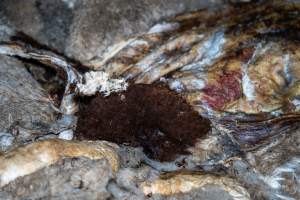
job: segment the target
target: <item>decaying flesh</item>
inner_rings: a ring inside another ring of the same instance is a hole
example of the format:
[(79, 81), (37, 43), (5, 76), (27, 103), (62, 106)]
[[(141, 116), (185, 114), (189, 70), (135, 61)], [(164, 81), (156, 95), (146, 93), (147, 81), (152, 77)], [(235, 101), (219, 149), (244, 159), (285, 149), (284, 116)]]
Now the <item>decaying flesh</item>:
[[(224, 7), (219, 10), (201, 11), (179, 16), (172, 20), (156, 25), (146, 33), (123, 42), (110, 48), (100, 61), (94, 59), (92, 67), (100, 72), (89, 72), (83, 76), (87, 80), (84, 88), (82, 76), (64, 58), (50, 52), (36, 49), (18, 43), (4, 44), (0, 45), (0, 53), (30, 59), (34, 59), (67, 73), (67, 81), (65, 94), (61, 104), (61, 110), (66, 114), (73, 114), (76, 110), (76, 105), (74, 101), (74, 89), (78, 93), (90, 95), (100, 88), (100, 91), (118, 91), (126, 88), (125, 82), (121, 80), (114, 81), (108, 86), (102, 86), (109, 78), (122, 78), (139, 83), (150, 84), (160, 80), (166, 82), (170, 88), (182, 94), (186, 99), (198, 112), (211, 118), (220, 130), (229, 132), (244, 147), (251, 147), (270, 137), (293, 128), (299, 118), (298, 112), (299, 74), (298, 66), (300, 61), (299, 38), (299, 5), (292, 3), (284, 4), (279, 2), (275, 5), (266, 3), (262, 4), (250, 4), (240, 8)], [(97, 81), (94, 77), (100, 77)], [(96, 81), (87, 81), (91, 79)], [(268, 131), (271, 127), (272, 131)]]
[(121, 91), (126, 89), (127, 84), (124, 80), (120, 79), (110, 79), (106, 72), (96, 71), (87, 72), (83, 74), (77, 71), (73, 63), (69, 62), (63, 57), (55, 53), (48, 50), (38, 49), (34, 48), (33, 46), (27, 45), (22, 42), (8, 43), (5, 42), (0, 45), (0, 54), (11, 56), (16, 56), (25, 59), (30, 59), (35, 60), (45, 65), (55, 69), (61, 76), (65, 77), (66, 85), (64, 94), (61, 103), (60, 108), (60, 112), (67, 115), (74, 114), (78, 109), (77, 104), (74, 99), (76, 94), (86, 95), (89, 96), (95, 94), (97, 91), (103, 93), (104, 95), (108, 95), (112, 92)]
[[(144, 34), (130, 39), (114, 46), (99, 60), (93, 60), (93, 71), (83, 75), (63, 58), (51, 52), (33, 48), (20, 43), (6, 43), (0, 45), (0, 54), (8, 55), (37, 60), (42, 63), (53, 67), (58, 71), (63, 71), (67, 76), (67, 86), (61, 105), (61, 111), (66, 114), (74, 114), (77, 105), (73, 98), (77, 95), (90, 95), (98, 91), (118, 91), (127, 88), (124, 80), (142, 84), (151, 84), (161, 81), (168, 84), (170, 88), (182, 95), (191, 106), (202, 115), (209, 117), (218, 131), (222, 136), (227, 134), (246, 150), (252, 149), (254, 153), (259, 154), (254, 148), (259, 144), (266, 143), (272, 146), (274, 141), (280, 142), (276, 136), (281, 135), (297, 128), (299, 120), (299, 71), (300, 57), (299, 14), (300, 6), (294, 2), (283, 4), (279, 2), (275, 5), (267, 2), (262, 4), (251, 4), (238, 8), (224, 7), (219, 10), (201, 11), (179, 16), (172, 20), (157, 25)], [(261, 182), (270, 186), (269, 194), (282, 189), (282, 193), (273, 193), (279, 199), (289, 198), (278, 182), (287, 179), (283, 178), (283, 172), (293, 169), (293, 175), (299, 163), (297, 159), (292, 159), (282, 163), (277, 171), (261, 174), (255, 170), (251, 171), (250, 179), (238, 170), (235, 176), (241, 178), (242, 182), (250, 185), (252, 180), (256, 186)], [(212, 147), (205, 149), (205, 143), (200, 147), (206, 151), (200, 152), (195, 148), (193, 152), (205, 158), (218, 157), (221, 150), (214, 154)], [(170, 186), (168, 193), (173, 193), (171, 186), (177, 178), (171, 179), (156, 182), (160, 185)], [(114, 80), (111, 85), (103, 87), (103, 80), (107, 81)], [(250, 155), (246, 155), (249, 162), (255, 163)], [(213, 152), (209, 157), (204, 154), (209, 150)], [(180, 184), (175, 191), (183, 191)], [(245, 164), (243, 169), (249, 169), (250, 164)], [(227, 166), (223, 159), (220, 163)], [(194, 180), (185, 180), (192, 184)], [(212, 141), (208, 139), (208, 147)], [(183, 177), (178, 174), (178, 180)], [(149, 188), (155, 189), (155, 184)], [(228, 144), (224, 143), (224, 150)]]
[[(94, 69), (107, 71), (112, 77), (123, 77), (136, 83), (142, 83), (151, 84), (158, 81), (162, 81), (168, 84), (170, 88), (185, 96), (187, 100), (200, 114), (205, 115), (212, 119), (216, 128), (223, 133), (229, 133), (246, 151), (265, 146), (265, 154), (255, 155), (262, 160), (260, 165), (268, 165), (272, 148), (279, 148), (284, 152), (289, 143), (282, 143), (281, 133), (288, 135), (298, 128), (299, 119), (299, 101), (300, 31), (300, 3), (283, 3), (278, 1), (268, 3), (249, 5), (234, 9), (229, 7), (216, 11), (197, 12), (177, 17), (173, 20), (154, 26), (149, 32), (116, 45), (100, 60), (93, 60)], [(245, 182), (260, 176), (254, 185), (265, 181), (271, 188), (261, 190), (270, 194), (269, 199), (298, 199), (299, 195), (296, 183), (289, 183), (293, 178), (299, 168), (298, 159), (292, 157), (296, 155), (287, 156), (277, 153), (273, 157), (287, 158), (278, 169), (273, 172), (270, 170), (262, 175), (254, 171)], [(259, 154), (260, 150), (254, 150), (254, 153)], [(261, 199), (259, 191), (256, 198)], [(264, 176), (271, 177), (263, 180)]]
[[(130, 88), (131, 93), (122, 95), (124, 99), (117, 96), (115, 100), (108, 98), (101, 100), (101, 96), (94, 100), (79, 113), (79, 119), (77, 132), (81, 139), (106, 139), (113, 142), (124, 143), (129, 143), (134, 146), (142, 146), (149, 157), (165, 161), (169, 161), (174, 159), (178, 154), (187, 153), (187, 148), (193, 146), (197, 141), (197, 139), (208, 133), (210, 128), (210, 122), (206, 119), (204, 119), (195, 112), (191, 108), (182, 97), (176, 94), (165, 87), (153, 87), (141, 84), (140, 86)], [(3, 43), (0, 47), (2, 53), (11, 56), (16, 56), (26, 59), (32, 59), (53, 68), (67, 77), (66, 89), (61, 102), (60, 111), (65, 115), (70, 115), (75, 113), (78, 109), (75, 99), (76, 95), (87, 96), (94, 95), (97, 91), (107, 96), (112, 92), (121, 91), (127, 89), (127, 83), (122, 79), (114, 79), (108, 76), (108, 73), (104, 71), (95, 71), (87, 72), (83, 75), (74, 68), (65, 58), (47, 50), (40, 50), (30, 46), (26, 47), (21, 41), (14, 43)], [(72, 138), (71, 134), (64, 136), (69, 130), (59, 134), (60, 138)], [(177, 147), (177, 143), (181, 143), (181, 147)], [(110, 104), (113, 106), (106, 106)]]
[(119, 167), (119, 159), (116, 153), (117, 145), (104, 141), (98, 141), (90, 142), (84, 141), (80, 142), (76, 141), (70, 141), (54, 139), (39, 141), (28, 145), (19, 147), (8, 152), (0, 156), (0, 187), (5, 185), (17, 178), (26, 175), (30, 174), (38, 170), (48, 166), (55, 163), (61, 159), (67, 157), (86, 157), (94, 160), (103, 158), (107, 159), (111, 166), (113, 171), (117, 171)]
[(242, 146), (250, 148), (270, 137), (293, 129), (299, 120), (299, 76), (300, 64), (299, 5), (291, 2), (285, 4), (279, 1), (275, 4), (271, 3), (251, 4), (237, 8), (227, 7), (221, 7), (222, 10), (202, 11), (179, 16), (172, 20), (157, 25), (143, 35), (137, 36), (113, 47), (105, 54), (101, 60), (93, 60), (94, 69), (103, 70), (113, 77), (123, 77), (136, 83), (144, 83), (149, 84), (159, 81), (167, 82), (170, 88), (184, 95), (187, 100), (198, 112), (211, 118), (219, 129), (231, 133)]
[(81, 102), (80, 112), (78, 112), (78, 121), (76, 131), (77, 138), (82, 139), (95, 140), (99, 139), (114, 142), (118, 144), (128, 144), (131, 146), (143, 147), (144, 151), (150, 158), (161, 161), (173, 161), (178, 155), (187, 154), (188, 147), (194, 146), (198, 139), (208, 134), (211, 128), (209, 120), (201, 117), (197, 112), (193, 110), (183, 98), (175, 92), (169, 89), (167, 85), (157, 84), (145, 85), (147, 84), (133, 84), (128, 87), (126, 91), (120, 92), (116, 94), (112, 94), (108, 97), (104, 97), (100, 95), (90, 99), (83, 99)]

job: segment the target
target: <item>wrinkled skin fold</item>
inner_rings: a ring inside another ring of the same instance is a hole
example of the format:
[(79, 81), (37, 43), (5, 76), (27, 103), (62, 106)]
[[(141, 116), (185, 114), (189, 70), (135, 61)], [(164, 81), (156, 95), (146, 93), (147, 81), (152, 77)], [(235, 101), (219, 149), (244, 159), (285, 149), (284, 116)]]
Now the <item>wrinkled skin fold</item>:
[(146, 33), (116, 45), (109, 50), (102, 60), (94, 60), (93, 69), (104, 70), (113, 77), (123, 77), (128, 80), (132, 80), (136, 83), (144, 83), (149, 84), (159, 81), (167, 82), (170, 88), (182, 94), (187, 100), (199, 113), (212, 119), (222, 131), (226, 131), (232, 134), (238, 143), (246, 148), (251, 148), (265, 139), (281, 133), (293, 130), (299, 120), (298, 107), (300, 60), (299, 5), (295, 3), (286, 4), (279, 2), (275, 4), (268, 3), (244, 5), (238, 8), (226, 7), (222, 8), (222, 13), (218, 10), (197, 12), (179, 16), (172, 20), (156, 25)]
[[(275, 4), (267, 3), (249, 4), (236, 8), (229, 6), (223, 6), (220, 10), (200, 11), (178, 16), (172, 20), (164, 22), (153, 27), (146, 33), (129, 39), (113, 46), (98, 60), (91, 60), (93, 73), (106, 73), (110, 79), (119, 79), (138, 84), (150, 84), (158, 82), (164, 82), (173, 90), (177, 92), (201, 115), (210, 119), (219, 136), (228, 135), (244, 152), (233, 158), (223, 157), (216, 162), (235, 171), (231, 175), (238, 178), (244, 186), (259, 191), (257, 195), (259, 200), (259, 195), (271, 199), (291, 196), (297, 198), (299, 193), (292, 193), (278, 183), (284, 177), (283, 173), (289, 173), (293, 176), (297, 176), (298, 159), (278, 159), (279, 170), (275, 170), (273, 174), (261, 167), (266, 163), (271, 163), (276, 155), (267, 154), (268, 148), (263, 145), (268, 145), (285, 151), (281, 144), (288, 146), (294, 141), (286, 141), (285, 137), (297, 128), (300, 118), (299, 114), (300, 44), (300, 30), (299, 4), (291, 3), (284, 4), (280, 2)], [(66, 77), (66, 90), (61, 104), (60, 111), (65, 114), (73, 114), (78, 110), (74, 97), (78, 95), (86, 95), (80, 92), (79, 85), (84, 83), (82, 73), (77, 71), (64, 57), (60, 57), (53, 52), (45, 51), (16, 42), (0, 43), (0, 54), (36, 60), (64, 73)], [(210, 157), (218, 157), (229, 143), (223, 141), (210, 144), (209, 138), (206, 147), (203, 143), (201, 147), (206, 151), (194, 153), (206, 158), (209, 164), (216, 161)], [(180, 186), (173, 192), (172, 188), (173, 180), (187, 179), (187, 182), (198, 182), (191, 177), (180, 174), (176, 177), (165, 180), (158, 180), (146, 189), (145, 193), (153, 191), (158, 187), (170, 186), (168, 193), (182, 192), (185, 188)], [(262, 164), (255, 167), (265, 170), (263, 175), (255, 170), (248, 170), (250, 166), (255, 166), (256, 162)], [(246, 159), (247, 162), (230, 162), (236, 159)], [(248, 194), (244, 193), (244, 198), (248, 199)], [(208, 151), (211, 155), (207, 156)]]
[[(101, 60), (93, 60), (92, 68), (105, 72), (112, 78), (122, 78), (138, 83), (149, 84), (159, 81), (167, 82), (170, 88), (180, 93), (200, 114), (211, 118), (219, 129), (231, 133), (240, 145), (250, 147), (274, 135), (291, 130), (299, 119), (298, 115), (299, 105), (298, 101), (300, 72), (298, 67), (300, 63), (299, 37), (299, 6), (295, 3), (284, 4), (279, 2), (275, 5), (266, 3), (260, 4), (249, 4), (237, 9), (229, 6), (222, 8), (222, 13), (217, 10), (196, 12), (178, 16), (172, 20), (156, 25), (144, 34), (119, 43), (112, 47), (103, 55)], [(67, 114), (75, 113), (77, 109), (74, 100), (74, 85), (79, 85), (82, 81), (82, 75), (69, 64), (66, 59), (51, 52), (27, 47), (23, 44), (13, 43), (0, 45), (0, 53), (2, 54), (37, 60), (42, 63), (64, 72), (67, 78), (67, 84), (60, 110)], [(259, 121), (259, 125), (254, 127), (250, 125), (254, 121)], [(228, 113), (232, 116), (232, 120), (227, 120)], [(248, 123), (248, 115), (252, 118)], [(235, 125), (236, 121), (243, 125)], [(270, 117), (261, 117), (266, 115)], [(268, 131), (270, 127), (272, 131)]]

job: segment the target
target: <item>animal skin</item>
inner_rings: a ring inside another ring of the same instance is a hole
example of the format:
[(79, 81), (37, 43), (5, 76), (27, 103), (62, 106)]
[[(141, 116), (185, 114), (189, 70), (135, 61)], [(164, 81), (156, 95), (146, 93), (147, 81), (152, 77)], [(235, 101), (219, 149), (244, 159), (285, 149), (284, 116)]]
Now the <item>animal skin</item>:
[(141, 188), (146, 195), (153, 194), (159, 194), (167, 196), (169, 195), (173, 195), (177, 193), (185, 193), (198, 188), (205, 187), (205, 185), (216, 185), (220, 186), (223, 190), (227, 191), (235, 200), (250, 200), (249, 193), (234, 180), (230, 178), (226, 177), (218, 177), (213, 175), (205, 174), (178, 174), (171, 177), (165, 178), (159, 178), (153, 181), (148, 181), (141, 184)]
[(65, 157), (86, 157), (94, 160), (103, 158), (108, 160), (108, 161), (111, 166), (113, 171), (116, 172), (119, 167), (119, 159), (116, 153), (117, 145), (104, 141), (70, 141), (55, 139), (48, 139), (50, 140), (39, 141), (23, 146), (19, 147), (8, 152), (0, 156), (0, 187), (1, 187), (16, 179), (16, 178), (24, 176), (55, 163), (61, 159)]

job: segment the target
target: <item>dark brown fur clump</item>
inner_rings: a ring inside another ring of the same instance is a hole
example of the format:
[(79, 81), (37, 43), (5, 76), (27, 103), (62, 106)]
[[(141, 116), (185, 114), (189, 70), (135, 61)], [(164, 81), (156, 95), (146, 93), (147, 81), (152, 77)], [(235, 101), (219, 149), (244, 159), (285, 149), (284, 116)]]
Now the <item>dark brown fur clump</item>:
[(133, 84), (124, 92), (110, 95), (109, 97), (104, 97), (99, 94), (90, 99), (85, 98), (81, 100), (81, 106), (79, 114), (78, 125), (76, 130), (78, 138), (82, 139), (97, 140), (106, 140), (121, 144), (128, 144), (134, 146), (142, 146), (146, 154), (151, 158), (163, 161), (169, 161), (174, 159), (175, 155), (187, 153), (186, 148), (195, 144), (196, 139), (206, 134), (210, 129), (210, 124), (209, 120), (203, 118), (187, 104), (187, 102), (176, 93), (170, 90), (165, 86), (156, 84), (148, 85), (138, 84)]

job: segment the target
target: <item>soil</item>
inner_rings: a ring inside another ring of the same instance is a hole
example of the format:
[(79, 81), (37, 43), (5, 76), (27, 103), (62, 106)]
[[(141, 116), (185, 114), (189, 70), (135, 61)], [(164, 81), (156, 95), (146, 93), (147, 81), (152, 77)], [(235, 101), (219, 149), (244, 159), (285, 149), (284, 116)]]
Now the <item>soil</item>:
[(147, 156), (154, 159), (162, 161), (170, 161), (174, 159), (176, 155), (187, 154), (187, 147), (194, 145), (197, 139), (208, 133), (210, 129), (210, 120), (201, 117), (196, 111), (195, 112), (180, 95), (169, 89), (166, 85), (158, 84), (153, 84), (149, 85), (143, 84), (131, 84), (127, 90), (121, 93), (116, 93), (106, 97), (98, 94), (93, 97), (84, 97), (80, 99), (80, 110), (78, 114), (78, 122), (76, 134), (79, 139), (100, 140), (106, 140), (121, 144), (127, 144), (135, 147), (142, 146)]

